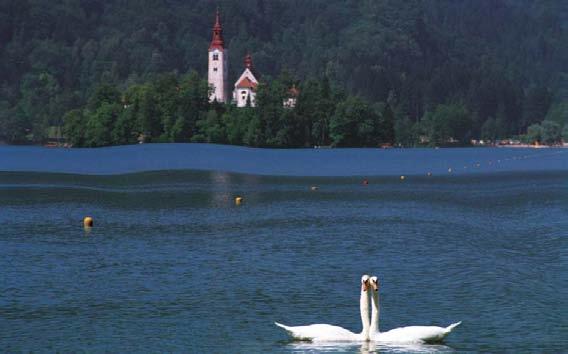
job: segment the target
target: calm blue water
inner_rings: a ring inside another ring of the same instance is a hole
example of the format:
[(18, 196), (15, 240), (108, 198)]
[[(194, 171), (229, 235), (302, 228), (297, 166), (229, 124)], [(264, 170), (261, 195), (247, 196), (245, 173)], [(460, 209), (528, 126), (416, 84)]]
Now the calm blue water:
[(428, 149), (258, 149), (208, 144), (146, 144), (93, 149), (52, 149), (34, 146), (27, 147), (9, 146), (0, 146), (0, 171), (45, 172), (84, 174), (119, 174), (163, 170), (210, 170), (259, 175), (304, 176), (384, 176), (403, 175), (447, 174), (450, 167), (453, 173), (478, 173), (532, 171), (549, 171), (568, 170), (568, 149), (477, 148)]
[[(562, 352), (568, 349), (568, 149), (355, 150), (259, 150), (203, 145), (149, 145), (132, 147), (86, 150), (54, 150), (25, 147), (0, 147), (0, 171), (0, 187), (0, 351), (171, 352), (313, 353), (438, 352)], [(362, 273), (377, 274), (381, 280), (381, 330), (407, 325), (445, 325), (460, 320), (464, 321), (442, 346), (383, 347), (337, 344), (325, 346), (290, 342), (273, 321), (289, 324), (331, 323), (359, 332), (359, 279)], [(82, 229), (82, 217), (92, 214), (96, 225), (89, 233)], [(232, 199), (241, 194), (246, 201), (237, 207)], [(247, 174), (183, 169), (216, 169)], [(35, 171), (65, 172), (66, 174), (22, 172)]]

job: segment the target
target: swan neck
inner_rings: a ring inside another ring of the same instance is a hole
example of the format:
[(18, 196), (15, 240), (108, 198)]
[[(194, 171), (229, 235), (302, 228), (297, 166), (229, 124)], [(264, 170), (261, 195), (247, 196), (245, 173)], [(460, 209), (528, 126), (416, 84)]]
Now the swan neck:
[(369, 309), (369, 291), (371, 290), (366, 290), (362, 289), (360, 299), (360, 312), (362, 323), (362, 334), (363, 340), (370, 340), (370, 332)]
[(379, 315), (380, 311), (379, 304), (379, 296), (378, 291), (376, 291), (372, 290), (372, 308), (371, 323), (370, 332), (373, 333), (378, 333), (379, 331)]

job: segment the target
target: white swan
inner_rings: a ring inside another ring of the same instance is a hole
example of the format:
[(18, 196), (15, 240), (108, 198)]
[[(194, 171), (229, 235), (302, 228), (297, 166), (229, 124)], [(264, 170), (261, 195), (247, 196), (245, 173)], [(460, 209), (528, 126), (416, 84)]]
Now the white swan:
[(386, 343), (439, 343), (456, 327), (461, 324), (461, 321), (453, 324), (447, 327), (429, 326), (412, 326), (396, 328), (386, 332), (379, 332), (379, 297), (378, 290), (379, 284), (377, 276), (373, 276), (369, 280), (372, 296), (372, 311), (370, 333), (370, 340), (377, 342)]
[(361, 279), (360, 312), (363, 327), (361, 333), (354, 333), (341, 327), (327, 324), (315, 324), (304, 326), (288, 326), (275, 322), (275, 324), (288, 332), (294, 339), (303, 340), (309, 340), (313, 342), (349, 341), (368, 341), (370, 332), (369, 311), (369, 291), (367, 291), (369, 287), (369, 275), (364, 275)]

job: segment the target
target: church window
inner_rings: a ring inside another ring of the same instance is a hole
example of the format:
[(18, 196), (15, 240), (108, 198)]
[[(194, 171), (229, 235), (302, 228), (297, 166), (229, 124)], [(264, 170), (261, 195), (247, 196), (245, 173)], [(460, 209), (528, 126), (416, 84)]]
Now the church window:
[(214, 70), (212, 71), (217, 72), (218, 70), (218, 68), (216, 67), (212, 69)]
[(241, 91), (241, 94), (246, 95), (246, 91)]
[(218, 54), (213, 54), (213, 60), (215, 61), (219, 60), (219, 58)]

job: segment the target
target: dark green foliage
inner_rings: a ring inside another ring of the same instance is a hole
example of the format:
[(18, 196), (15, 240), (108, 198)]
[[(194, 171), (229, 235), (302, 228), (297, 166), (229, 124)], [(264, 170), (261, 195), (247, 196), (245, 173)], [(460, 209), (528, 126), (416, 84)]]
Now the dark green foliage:
[(566, 126), (568, 122), (568, 101), (564, 101), (559, 103), (552, 106), (549, 111), (546, 117), (546, 120), (554, 121), (555, 122), (562, 126)]
[(438, 105), (433, 112), (427, 112), (424, 118), (421, 122), (422, 127), (427, 139), (431, 145), (443, 145), (449, 142), (457, 142), (466, 143), (471, 136), (470, 132), (471, 124), (470, 115), (463, 104), (449, 104), (445, 105)]
[(481, 137), (483, 140), (490, 141), (495, 141), (497, 137), (497, 133), (496, 122), (494, 118), (490, 117), (490, 118), (486, 120), (482, 127), (481, 132)]
[(83, 111), (76, 109), (78, 110), (73, 110), (66, 113), (63, 119), (64, 121), (64, 134), (67, 138), (70, 144), (77, 146), (82, 146), (86, 145), (85, 140), (86, 125), (87, 121), (84, 116)]
[(330, 123), (330, 134), (333, 146), (377, 146), (380, 132), (380, 116), (368, 104), (358, 97), (349, 96), (346, 100), (338, 104)]
[(560, 142), (562, 138), (562, 131), (561, 127), (558, 123), (550, 121), (544, 121), (541, 123), (542, 131), (542, 138), (541, 142), (544, 144), (556, 144)]
[[(11, 142), (42, 142), (49, 126), (62, 126), (65, 119), (69, 139), (77, 145), (98, 145), (136, 143), (140, 137), (148, 141), (209, 141), (258, 146), (302, 146), (325, 145), (374, 146), (392, 142), (408, 146), (416, 144), (422, 136), (437, 144), (483, 137), (494, 139), (525, 133), (528, 126), (548, 119), (565, 126), (565, 102), (568, 98), (568, 25), (568, 12), (563, 1), (494, 0), (486, 1), (383, 0), (378, 1), (310, 0), (253, 0), (212, 2), (208, 0), (177, 1), (5, 0), (0, 3), (0, 140)], [(241, 74), (243, 54), (250, 49), (266, 92), (261, 87), (257, 109), (236, 110), (230, 107), (211, 107), (207, 101), (207, 86), (197, 73), (205, 73), (215, 6), (221, 6), (226, 42), (230, 55), (230, 84)], [(301, 89), (296, 109), (283, 109), (279, 103), (293, 83)], [(339, 118), (337, 108), (351, 116)], [(111, 133), (99, 134), (104, 124)], [(87, 133), (88, 127), (100, 131)], [(357, 109), (355, 102), (365, 105)]]
[(542, 141), (543, 131), (541, 125), (537, 123), (530, 125), (527, 129), (527, 134), (523, 137), (526, 143), (532, 144), (536, 143), (540, 143)]
[(523, 137), (526, 143), (532, 144), (537, 143), (550, 145), (555, 144), (559, 144), (563, 138), (566, 139), (565, 132), (566, 134), (566, 127), (563, 132), (561, 127), (558, 123), (551, 121), (544, 121), (541, 123), (536, 123), (528, 127), (527, 134)]
[(562, 131), (562, 140), (567, 143), (568, 143), (568, 125), (565, 125)]

